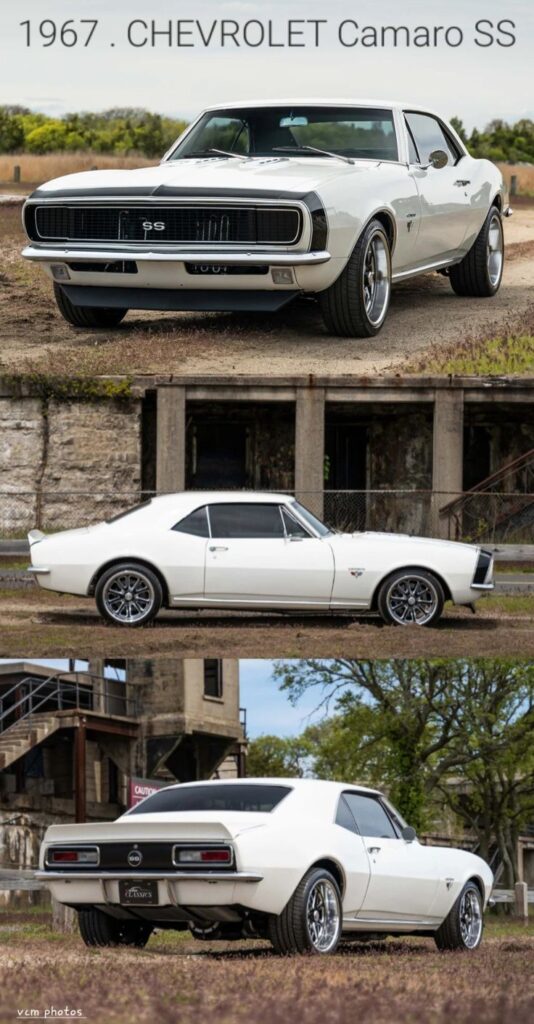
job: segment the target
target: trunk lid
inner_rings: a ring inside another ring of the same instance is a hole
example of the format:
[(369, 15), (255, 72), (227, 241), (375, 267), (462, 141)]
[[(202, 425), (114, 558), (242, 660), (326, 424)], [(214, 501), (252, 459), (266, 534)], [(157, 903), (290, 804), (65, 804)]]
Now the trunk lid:
[(265, 825), (271, 815), (259, 813), (172, 812), (168, 813), (127, 815), (113, 822), (102, 822), (81, 824), (53, 825), (48, 828), (45, 838), (45, 843), (75, 843), (115, 841), (132, 842), (143, 840), (196, 841), (228, 841), (235, 838), (244, 831)]

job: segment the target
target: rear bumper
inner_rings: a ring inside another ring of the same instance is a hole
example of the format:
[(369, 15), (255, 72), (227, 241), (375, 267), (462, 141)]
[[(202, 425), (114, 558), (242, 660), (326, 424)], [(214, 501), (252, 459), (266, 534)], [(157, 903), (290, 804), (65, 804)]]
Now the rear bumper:
[(75, 883), (77, 881), (99, 881), (118, 880), (141, 881), (149, 879), (158, 881), (181, 882), (235, 882), (256, 883), (263, 880), (263, 875), (248, 872), (214, 871), (203, 872), (181, 871), (168, 872), (148, 871), (143, 872), (135, 871), (107, 871), (92, 872), (40, 870), (35, 872), (35, 878), (44, 882), (66, 881)]

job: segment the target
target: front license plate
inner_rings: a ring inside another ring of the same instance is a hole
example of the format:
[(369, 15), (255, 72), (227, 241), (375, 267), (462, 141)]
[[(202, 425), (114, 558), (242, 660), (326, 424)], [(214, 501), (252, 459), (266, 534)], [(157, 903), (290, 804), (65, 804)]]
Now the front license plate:
[(153, 905), (158, 903), (158, 885), (157, 881), (125, 881), (123, 880), (119, 882), (119, 889), (120, 903), (128, 905)]

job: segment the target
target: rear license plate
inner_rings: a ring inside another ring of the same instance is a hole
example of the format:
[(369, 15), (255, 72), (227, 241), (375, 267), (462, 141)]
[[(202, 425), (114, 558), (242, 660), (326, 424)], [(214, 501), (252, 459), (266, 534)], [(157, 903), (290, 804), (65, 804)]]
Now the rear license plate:
[(119, 882), (119, 889), (120, 903), (128, 905), (153, 905), (158, 903), (158, 885), (157, 881), (127, 881), (123, 880)]

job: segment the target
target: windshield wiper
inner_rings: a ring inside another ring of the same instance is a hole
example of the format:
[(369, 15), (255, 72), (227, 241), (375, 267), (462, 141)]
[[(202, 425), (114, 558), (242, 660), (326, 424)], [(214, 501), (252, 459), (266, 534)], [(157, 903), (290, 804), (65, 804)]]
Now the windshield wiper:
[(235, 159), (243, 160), (248, 158), (248, 156), (244, 154), (238, 154), (233, 152), (220, 149), (216, 148), (211, 148), (207, 152), (217, 155), (229, 157)]
[(281, 146), (273, 147), (273, 152), (298, 152), (307, 151), (339, 160), (352, 165), (354, 164), (354, 160), (341, 154), (325, 150), (315, 147), (307, 145), (300, 146)]
[(229, 151), (221, 150), (213, 148), (212, 149), (184, 154), (184, 156), (179, 159), (198, 159), (202, 158), (205, 159), (211, 156), (224, 156), (242, 160), (250, 158), (246, 155), (233, 153)]

